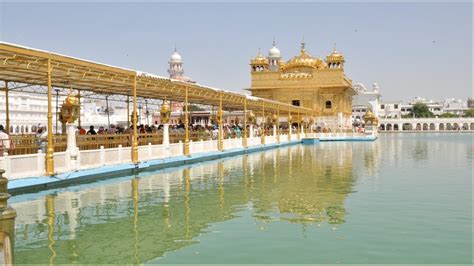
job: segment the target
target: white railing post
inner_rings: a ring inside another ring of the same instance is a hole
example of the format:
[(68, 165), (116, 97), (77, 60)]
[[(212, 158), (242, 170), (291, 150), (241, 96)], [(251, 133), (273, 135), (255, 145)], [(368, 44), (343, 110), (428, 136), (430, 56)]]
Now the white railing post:
[(104, 146), (100, 146), (99, 155), (99, 163), (101, 166), (105, 165), (105, 151)]
[(170, 143), (169, 140), (169, 125), (170, 124), (166, 123), (164, 124), (163, 125), (163, 145), (168, 145), (168, 147)]
[(122, 155), (123, 149), (121, 143), (118, 147), (118, 162), (121, 163), (122, 163)]
[(44, 174), (45, 170), (45, 154), (41, 151), (43, 150), (38, 150), (37, 163), (37, 174), (41, 175)]
[(71, 154), (69, 149), (66, 149), (65, 154), (65, 166), (67, 171), (69, 171), (74, 170), (71, 168), (73, 168), (71, 164), (71, 158), (70, 156)]
[(67, 139), (66, 160), (66, 165), (67, 169), (72, 170), (74, 170), (73, 171), (78, 169), (78, 156), (79, 150), (76, 144), (76, 136), (75, 131), (74, 124), (70, 123), (67, 123)]
[(152, 145), (149, 141), (147, 149), (148, 151), (148, 159), (151, 159), (152, 157)]
[(5, 171), (5, 176), (8, 178), (10, 178), (11, 168), (11, 160), (7, 152), (3, 152), (3, 168)]
[(166, 122), (163, 126), (163, 145), (165, 156), (166, 157), (170, 157), (170, 150), (169, 133), (169, 124), (167, 123)]
[(248, 146), (253, 146), (254, 135), (254, 131), (253, 124), (250, 124), (249, 127), (249, 136), (250, 144), (252, 144)]

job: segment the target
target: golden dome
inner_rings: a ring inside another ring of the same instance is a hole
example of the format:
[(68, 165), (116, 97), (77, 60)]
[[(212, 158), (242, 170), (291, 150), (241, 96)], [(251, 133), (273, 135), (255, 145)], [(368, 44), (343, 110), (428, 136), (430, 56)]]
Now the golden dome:
[(306, 52), (305, 48), (305, 44), (304, 41), (301, 45), (301, 50), (299, 55), (293, 57), (289, 60), (283, 65), (282, 64), (282, 68), (301, 67), (301, 66), (306, 67), (304, 66), (315, 68), (320, 68), (324, 67), (324, 63), (321, 59), (313, 57), (308, 53)]
[(336, 50), (336, 44), (334, 44), (333, 52), (331, 54), (327, 55), (327, 61), (344, 61), (344, 55), (340, 53)]
[(261, 52), (260, 48), (259, 51), (256, 57), (252, 58), (251, 60), (251, 64), (268, 64), (268, 59), (264, 57), (261, 53)]
[(364, 120), (366, 124), (369, 122), (372, 124), (378, 124), (378, 119), (373, 113), (370, 109), (369, 109), (363, 117)]

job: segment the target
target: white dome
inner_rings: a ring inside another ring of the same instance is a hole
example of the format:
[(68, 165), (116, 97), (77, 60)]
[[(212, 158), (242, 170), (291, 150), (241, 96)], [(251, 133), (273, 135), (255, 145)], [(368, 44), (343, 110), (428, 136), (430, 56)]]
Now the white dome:
[(269, 57), (280, 57), (280, 50), (274, 46), (269, 50)]
[(176, 63), (180, 63), (182, 62), (182, 58), (180, 54), (176, 51), (171, 55), (170, 60), (170, 62)]
[(373, 91), (377, 92), (379, 89), (378, 83), (374, 82), (373, 85)]

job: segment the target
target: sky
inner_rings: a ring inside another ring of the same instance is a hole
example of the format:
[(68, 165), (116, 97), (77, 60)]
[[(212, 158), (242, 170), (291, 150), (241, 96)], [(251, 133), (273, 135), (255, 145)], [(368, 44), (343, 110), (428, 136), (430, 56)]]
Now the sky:
[(306, 50), (314, 56), (323, 58), (332, 51), (333, 44), (337, 43), (337, 50), (344, 54), (346, 59), (345, 74), (356, 83), (361, 82), (371, 89), (373, 81), (378, 83), (384, 101), (409, 100), (416, 96), (439, 100), (452, 97), (465, 100), (473, 95), (472, 13), (473, 7), (472, 3), (284, 3), (25, 3), (1, 2), (0, 7), (0, 40), (108, 64), (167, 76), (168, 59), (176, 46), (184, 61), (185, 74), (201, 84), (239, 92), (250, 86), (249, 60), (257, 54), (259, 47), (265, 55), (271, 47), (274, 37), (285, 61), (298, 54), (302, 38), (306, 43)]

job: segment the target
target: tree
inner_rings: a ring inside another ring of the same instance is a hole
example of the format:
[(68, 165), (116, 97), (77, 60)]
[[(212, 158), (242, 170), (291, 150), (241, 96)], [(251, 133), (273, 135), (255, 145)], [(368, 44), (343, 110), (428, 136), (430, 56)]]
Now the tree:
[(434, 115), (429, 109), (427, 105), (423, 103), (417, 103), (413, 105), (413, 112), (412, 110), (411, 115), (413, 118), (413, 113), (415, 117), (434, 117)]
[(444, 118), (450, 118), (457, 117), (457, 115), (450, 113), (444, 113), (439, 117)]
[(474, 108), (471, 108), (467, 110), (464, 112), (464, 117), (474, 117)]

